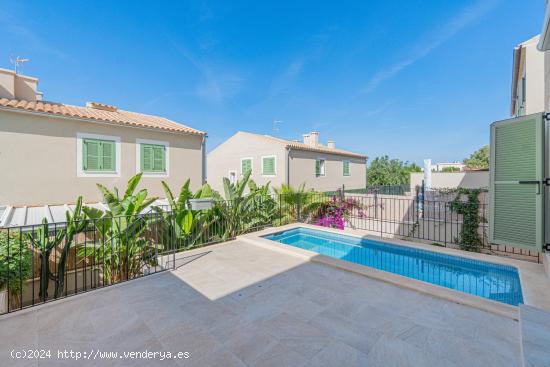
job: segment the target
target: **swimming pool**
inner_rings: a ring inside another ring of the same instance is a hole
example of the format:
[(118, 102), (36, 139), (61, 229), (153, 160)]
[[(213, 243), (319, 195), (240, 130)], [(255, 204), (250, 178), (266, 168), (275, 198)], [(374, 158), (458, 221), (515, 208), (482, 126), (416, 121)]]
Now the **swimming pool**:
[(371, 267), (459, 291), (515, 306), (523, 302), (521, 286), (518, 271), (515, 267), (443, 254), (399, 245), (317, 230), (302, 228), (297, 228), (264, 236), (264, 238), (331, 257)]

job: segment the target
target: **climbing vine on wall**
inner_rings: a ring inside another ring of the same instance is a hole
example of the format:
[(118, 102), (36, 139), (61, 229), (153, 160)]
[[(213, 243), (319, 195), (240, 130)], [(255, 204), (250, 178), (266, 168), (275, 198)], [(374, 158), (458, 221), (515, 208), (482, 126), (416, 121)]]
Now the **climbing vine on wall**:
[(470, 189), (460, 188), (455, 191), (457, 195), (449, 204), (452, 211), (462, 215), (463, 221), (462, 227), (455, 241), (459, 244), (461, 250), (480, 252), (483, 242), (482, 236), (479, 232), (479, 227), (481, 223), (485, 223), (486, 219), (480, 214), (480, 204), (479, 195), (486, 190), (480, 189)]

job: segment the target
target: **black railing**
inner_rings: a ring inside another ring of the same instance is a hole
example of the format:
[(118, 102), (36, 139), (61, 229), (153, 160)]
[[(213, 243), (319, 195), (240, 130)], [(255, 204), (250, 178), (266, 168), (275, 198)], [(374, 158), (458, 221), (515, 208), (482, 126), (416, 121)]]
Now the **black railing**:
[(274, 199), (258, 197), (245, 202), (241, 199), (231, 201), (217, 200), (210, 209), (190, 210), (191, 216), (189, 221), (182, 221), (180, 215), (169, 207), (152, 208), (147, 213), (130, 216), (104, 216), (94, 219), (84, 219), (74, 224), (81, 229), (73, 236), (67, 236), (68, 223), (64, 222), (14, 227), (0, 228), (0, 314), (14, 311), (164, 271), (175, 267), (175, 253), (228, 240), (240, 234), (258, 230), (272, 224), (273, 218), (264, 215), (268, 208), (275, 212), (276, 203)]
[(528, 260), (540, 262), (539, 252), (489, 244), (487, 236), (487, 204), (480, 202), (427, 200), (420, 196), (398, 196), (371, 194), (352, 194), (341, 191), (336, 194), (309, 192), (290, 193), (277, 196), (264, 195), (251, 199), (239, 198), (232, 201), (214, 200), (211, 208), (191, 210), (187, 214), (167, 207), (155, 207), (145, 214), (87, 219), (75, 224), (79, 231), (73, 236), (68, 236), (68, 223), (46, 223), (38, 225), (4, 228), (0, 229), (0, 313), (10, 312), (175, 268), (176, 253), (232, 239), (239, 235), (268, 227), (300, 222), (335, 228), (350, 228), (363, 231), (368, 234), (426, 242), (433, 245), (507, 256), (511, 255)]
[(465, 198), (456, 201), (457, 195), (449, 195), (442, 200), (424, 200), (421, 195), (401, 197), (372, 194), (351, 194), (340, 191), (336, 193), (311, 194), (305, 195), (300, 204), (302, 208), (294, 208), (292, 213), (301, 213), (295, 217), (296, 221), (338, 228), (345, 227), (368, 232), (373, 235), (385, 236), (424, 242), (437, 246), (449, 247), (463, 250), (489, 253), (502, 256), (512, 256), (526, 260), (540, 262), (540, 252), (488, 243), (488, 205), (484, 200), (484, 192), (480, 193), (479, 202), (470, 202)]
[(369, 194), (392, 195), (397, 195), (401, 196), (410, 194), (410, 185), (374, 185), (372, 186), (367, 186), (366, 188), (358, 189), (344, 189), (345, 193), (356, 194)]
[(402, 196), (411, 194), (411, 190), (409, 185), (371, 185), (364, 188), (347, 188), (344, 184), (343, 186), (334, 191), (329, 191), (325, 193), (329, 195), (335, 194), (343, 190), (345, 193), (354, 194), (369, 194), (392, 195), (397, 195)]

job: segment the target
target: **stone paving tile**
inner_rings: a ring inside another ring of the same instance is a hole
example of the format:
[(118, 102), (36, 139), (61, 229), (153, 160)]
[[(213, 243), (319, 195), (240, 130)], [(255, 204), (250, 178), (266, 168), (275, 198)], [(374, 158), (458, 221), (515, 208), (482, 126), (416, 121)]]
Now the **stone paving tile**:
[(308, 364), (311, 367), (319, 366), (332, 367), (339, 367), (346, 366), (350, 367), (357, 366), (357, 367), (368, 366), (368, 356), (364, 353), (338, 340), (331, 340), (323, 350), (318, 353), (312, 358)]
[(300, 354), (292, 350), (287, 348), (280, 344), (276, 344), (272, 346), (260, 356), (250, 364), (251, 366), (262, 367), (300, 367), (305, 365), (309, 361)]
[(266, 353), (271, 348), (278, 343), (276, 339), (269, 335), (260, 328), (250, 325), (249, 326), (235, 330), (224, 343), (225, 347), (241, 360), (247, 364), (251, 364), (262, 355)]
[(336, 314), (329, 311), (325, 311), (312, 319), (309, 323), (322, 330), (329, 336), (339, 339), (349, 345), (367, 354), (383, 334), (382, 331), (368, 328), (362, 328), (352, 321), (341, 315)]
[(398, 339), (384, 335), (376, 343), (367, 357), (367, 363), (363, 364), (366, 366), (401, 367), (415, 367), (426, 366), (449, 367), (470, 366), (465, 356), (463, 363), (455, 364), (454, 362), (428, 352)]
[[(0, 339), (11, 343), (0, 343), (0, 366), (4, 366), (10, 346), (49, 346), (53, 348), (68, 346), (78, 349), (92, 347), (118, 351), (131, 350), (187, 351), (192, 355), (188, 360), (162, 362), (147, 360), (103, 361), (97, 366), (306, 366), (452, 366), (519, 366), (519, 331), (518, 322), (319, 264), (305, 263), (300, 259), (244, 243), (234, 242), (206, 251), (204, 255), (172, 272), (149, 277), (32, 310), (26, 313), (0, 319)], [(40, 364), (35, 361), (10, 361), (9, 366), (75, 366), (74, 361), (44, 361)]]

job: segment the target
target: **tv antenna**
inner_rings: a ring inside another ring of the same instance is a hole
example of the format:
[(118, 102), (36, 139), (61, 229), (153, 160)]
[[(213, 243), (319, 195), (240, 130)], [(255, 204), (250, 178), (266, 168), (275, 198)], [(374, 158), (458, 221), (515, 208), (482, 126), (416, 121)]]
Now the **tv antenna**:
[(14, 60), (13, 57), (10, 57), (10, 63), (14, 65), (14, 70), (16, 74), (18, 70), (17, 70), (19, 66), (26, 62), (30, 61), (30, 59), (24, 58), (17, 56)]
[(274, 120), (273, 121), (273, 131), (278, 132), (280, 130), (279, 127), (280, 124), (284, 122), (282, 120), (278, 120), (276, 119)]

